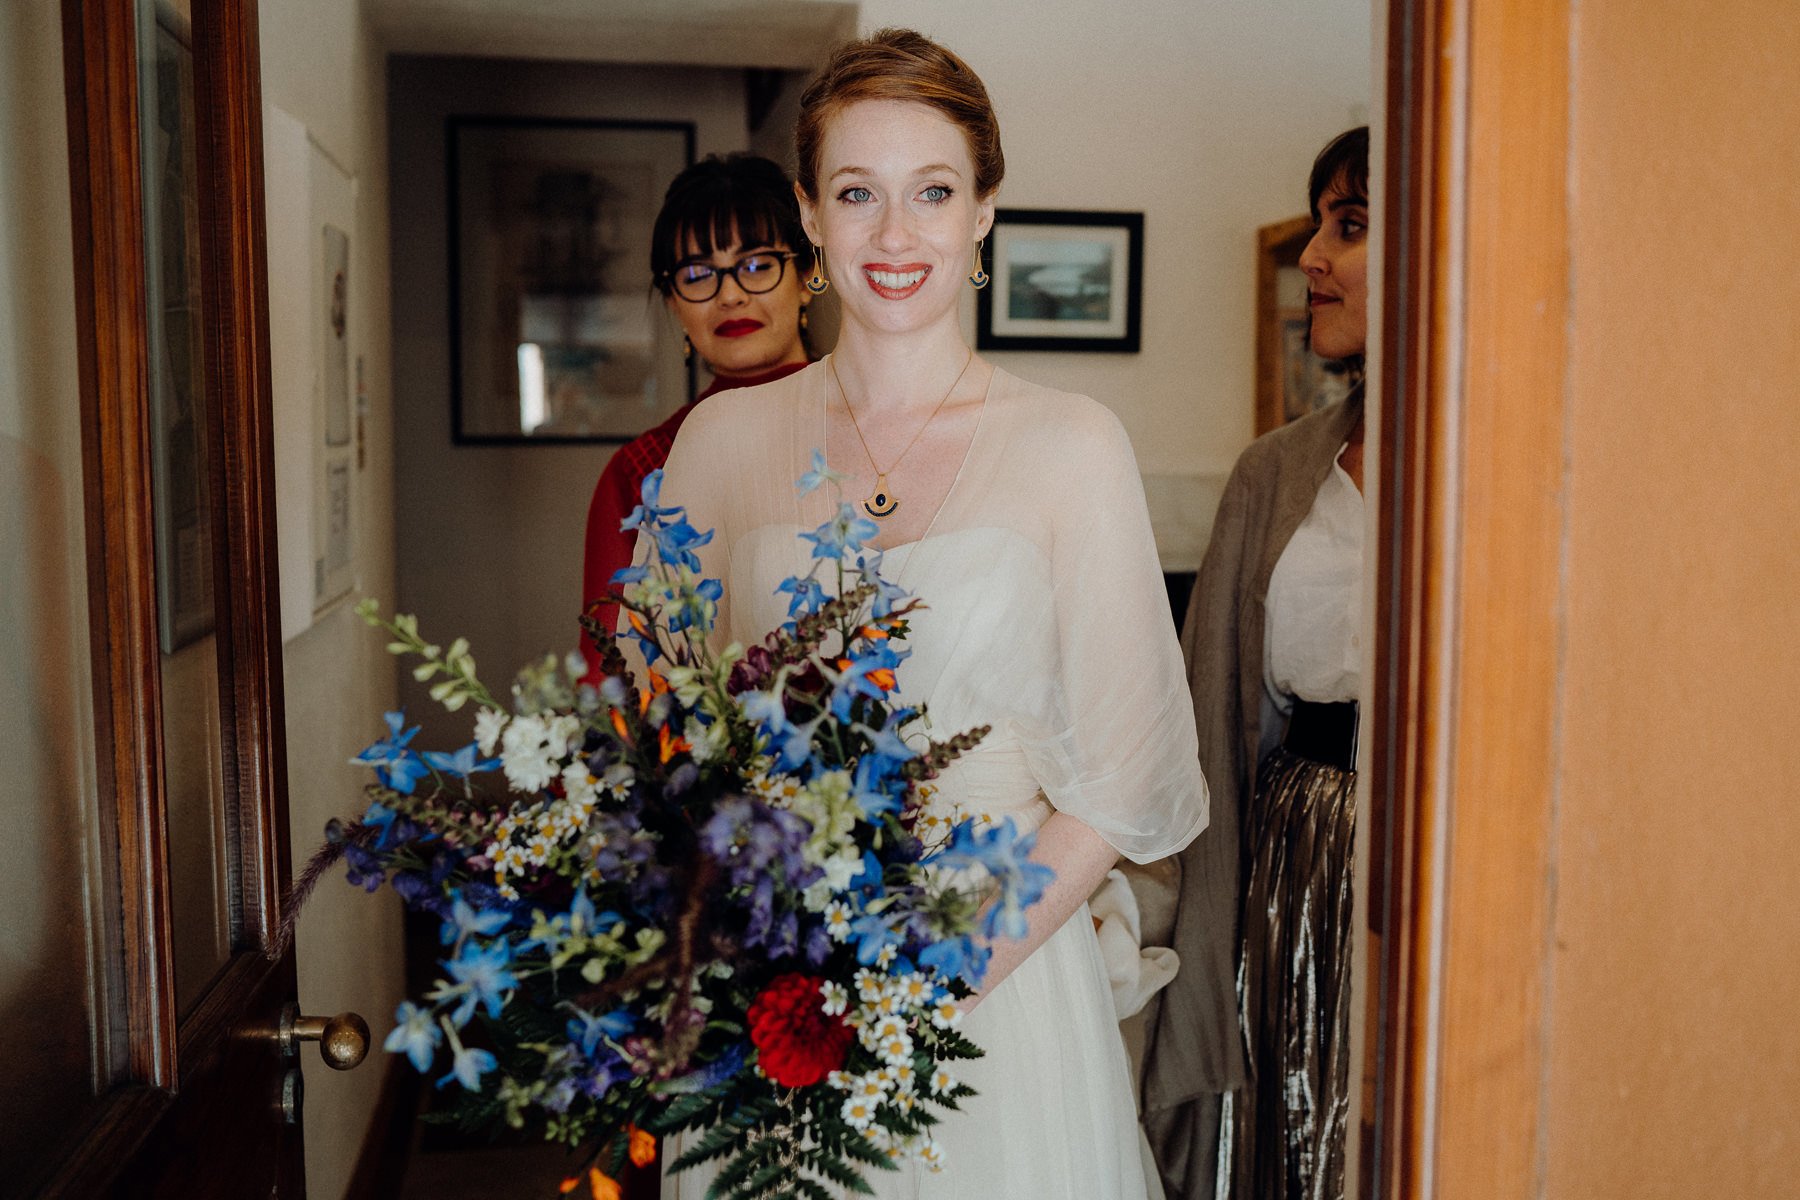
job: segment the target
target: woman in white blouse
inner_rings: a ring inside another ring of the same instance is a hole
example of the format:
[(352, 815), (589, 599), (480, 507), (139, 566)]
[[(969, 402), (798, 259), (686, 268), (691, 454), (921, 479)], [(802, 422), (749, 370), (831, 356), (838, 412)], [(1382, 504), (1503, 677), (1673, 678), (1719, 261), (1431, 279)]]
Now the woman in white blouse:
[[(1361, 650), (1363, 397), (1360, 380), (1347, 399), (1262, 437), (1243, 454), (1225, 491), (1183, 633), (1205, 771), (1213, 789), (1213, 825), (1181, 856), (1182, 884), (1174, 940), (1182, 966), (1156, 1014), (1146, 1055), (1145, 1120), (1169, 1196), (1195, 1200), (1229, 1194), (1241, 1200), (1332, 1200), (1343, 1196), (1347, 1103), (1355, 751)], [(1367, 130), (1344, 133), (1320, 152), (1308, 192), (1316, 231), (1300, 260), (1309, 284), (1312, 348), (1324, 357), (1348, 361), (1358, 380), (1367, 331)]]

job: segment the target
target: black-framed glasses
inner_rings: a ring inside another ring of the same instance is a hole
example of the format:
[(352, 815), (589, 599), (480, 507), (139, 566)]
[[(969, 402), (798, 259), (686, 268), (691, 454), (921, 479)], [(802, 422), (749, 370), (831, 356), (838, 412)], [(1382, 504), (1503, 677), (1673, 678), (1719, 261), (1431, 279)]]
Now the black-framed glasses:
[(701, 303), (713, 299), (718, 293), (726, 276), (732, 277), (743, 291), (750, 294), (761, 294), (769, 292), (779, 285), (784, 275), (787, 261), (798, 256), (792, 251), (759, 251), (743, 256), (731, 267), (719, 267), (705, 261), (693, 261), (680, 264), (667, 274), (667, 278), (676, 294), (688, 302)]

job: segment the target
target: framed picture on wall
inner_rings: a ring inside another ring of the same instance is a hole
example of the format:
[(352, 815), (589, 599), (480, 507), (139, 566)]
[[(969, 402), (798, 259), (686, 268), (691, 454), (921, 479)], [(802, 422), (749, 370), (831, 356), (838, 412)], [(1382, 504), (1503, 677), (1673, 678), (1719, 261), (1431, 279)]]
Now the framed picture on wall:
[(692, 396), (694, 377), (681, 352), (681, 335), (652, 291), (648, 258), (653, 222), (671, 179), (694, 161), (695, 129), (691, 122), (452, 116), (447, 121), (453, 437), (458, 444), (623, 441), (655, 426)]
[(1000, 209), (982, 251), (983, 266), (992, 279), (978, 294), (977, 349), (987, 350), (1070, 351), (1137, 353), (1140, 347), (1143, 213)]
[(1304, 215), (1261, 227), (1258, 232), (1256, 343), (1256, 431), (1257, 436), (1346, 397), (1357, 380), (1347, 364), (1315, 355), (1309, 347), (1308, 284), (1299, 263), (1302, 254), (1314, 231), (1311, 218)]

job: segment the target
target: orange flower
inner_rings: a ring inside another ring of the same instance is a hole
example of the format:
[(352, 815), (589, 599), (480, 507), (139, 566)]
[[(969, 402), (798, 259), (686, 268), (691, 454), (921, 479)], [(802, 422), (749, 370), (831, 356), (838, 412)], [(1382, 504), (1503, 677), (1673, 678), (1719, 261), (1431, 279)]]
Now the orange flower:
[(865, 678), (884, 692), (893, 690), (896, 685), (895, 673), (892, 669), (880, 668), (868, 672)]
[(884, 640), (890, 638), (890, 632), (873, 624), (862, 626), (858, 631), (858, 636), (868, 640)]
[(655, 1136), (633, 1125), (629, 1127), (629, 1157), (634, 1166), (642, 1168), (654, 1163), (657, 1152), (657, 1140)]
[(619, 711), (613, 710), (610, 715), (612, 724), (619, 737), (626, 742), (630, 741), (629, 733), (624, 719)]
[(566, 1195), (574, 1191), (583, 1181), (580, 1175), (566, 1178), (562, 1181), (559, 1187), (560, 1193)]
[(621, 1200), (622, 1190), (619, 1183), (596, 1168), (590, 1168), (589, 1178), (592, 1200)]
[(663, 764), (667, 764), (675, 754), (685, 752), (691, 748), (690, 742), (672, 734), (669, 727), (665, 725), (659, 729), (659, 752), (660, 760)]

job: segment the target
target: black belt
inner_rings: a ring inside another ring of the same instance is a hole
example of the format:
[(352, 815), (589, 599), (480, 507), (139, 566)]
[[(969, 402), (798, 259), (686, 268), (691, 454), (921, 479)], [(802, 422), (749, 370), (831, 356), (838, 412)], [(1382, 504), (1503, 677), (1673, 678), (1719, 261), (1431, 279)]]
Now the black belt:
[(1318, 702), (1295, 700), (1282, 740), (1283, 748), (1298, 757), (1346, 771), (1355, 770), (1357, 746), (1358, 702)]

